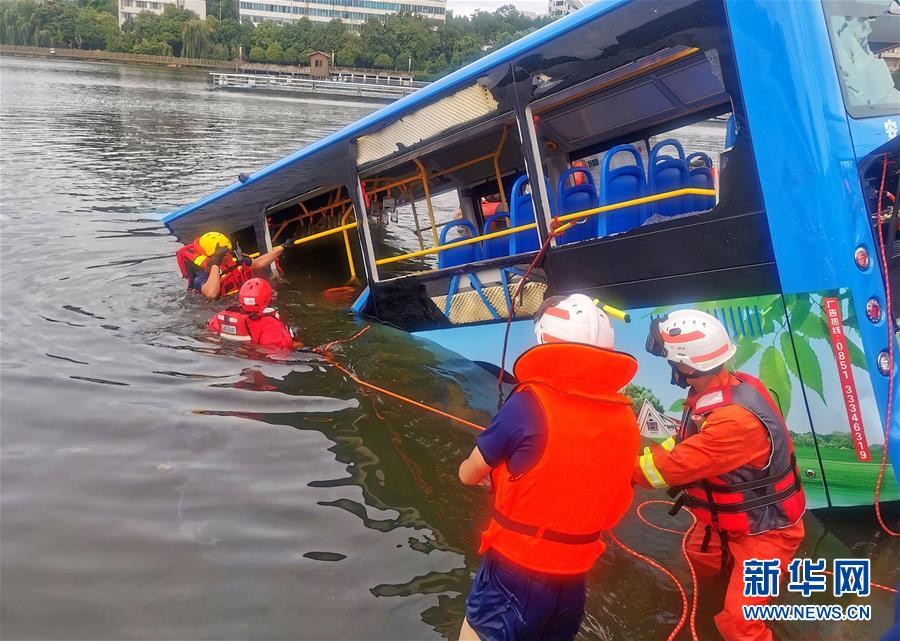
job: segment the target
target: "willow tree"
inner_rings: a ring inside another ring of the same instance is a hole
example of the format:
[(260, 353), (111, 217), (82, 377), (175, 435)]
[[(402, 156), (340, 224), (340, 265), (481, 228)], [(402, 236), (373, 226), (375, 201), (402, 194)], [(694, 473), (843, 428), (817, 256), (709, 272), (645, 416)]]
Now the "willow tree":
[(195, 58), (203, 58), (209, 51), (211, 43), (213, 30), (205, 20), (193, 19), (184, 23), (182, 30), (182, 39), (183, 45), (181, 53), (182, 57)]

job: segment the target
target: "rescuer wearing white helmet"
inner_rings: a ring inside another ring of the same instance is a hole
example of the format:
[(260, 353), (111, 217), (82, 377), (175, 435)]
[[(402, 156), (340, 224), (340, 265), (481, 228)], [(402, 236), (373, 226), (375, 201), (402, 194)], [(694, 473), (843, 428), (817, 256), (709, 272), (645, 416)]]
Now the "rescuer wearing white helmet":
[(492, 520), (482, 534), (480, 552), (485, 555), (466, 603), (466, 618), (459, 638), (483, 641), (520, 638), (572, 639), (577, 634), (584, 610), (585, 575), (605, 549), (600, 534), (616, 525), (632, 501), (631, 479), (633, 462), (639, 451), (639, 430), (628, 399), (619, 393), (637, 371), (635, 358), (613, 350), (614, 332), (607, 315), (583, 294), (547, 299), (536, 315), (534, 331), (539, 343), (519, 357), (513, 369), (518, 384), (459, 469), (460, 480), (467, 485), (477, 485), (489, 478), (495, 494)]
[(659, 445), (647, 447), (637, 461), (633, 477), (637, 484), (681, 493), (677, 503), (689, 508), (699, 522), (687, 543), (687, 551), (699, 573), (729, 575), (723, 610), (713, 618), (725, 641), (772, 641), (772, 634), (763, 621), (744, 619), (742, 606), (766, 604), (770, 597), (744, 596), (743, 561), (754, 559), (779, 559), (783, 573), (804, 537), (802, 517), (805, 510), (805, 498), (796, 465), (790, 434), (779, 409), (762, 382), (746, 373), (730, 372), (726, 366), (737, 351), (726, 327), (715, 317), (699, 310), (679, 310), (652, 321), (646, 350), (669, 361), (672, 368), (672, 383), (689, 389), (678, 435)]

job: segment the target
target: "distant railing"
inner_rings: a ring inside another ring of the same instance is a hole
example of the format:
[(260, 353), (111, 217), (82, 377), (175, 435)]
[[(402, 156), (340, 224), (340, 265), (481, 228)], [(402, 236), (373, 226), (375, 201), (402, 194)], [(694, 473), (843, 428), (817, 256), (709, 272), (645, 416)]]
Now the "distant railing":
[[(60, 47), (52, 48), (12, 45), (0, 45), (0, 54), (79, 59), (157, 64), (175, 66), (226, 68), (238, 71), (265, 72), (283, 74), (309, 75), (311, 68), (307, 65), (295, 65), (260, 63), (253, 63), (241, 60), (219, 60), (129, 53), (100, 50), (85, 50)], [(422, 87), (430, 83), (414, 81), (411, 73), (400, 71), (330, 66), (330, 76), (366, 76), (365, 82), (402, 86)], [(345, 81), (358, 82), (361, 81), (348, 79)]]

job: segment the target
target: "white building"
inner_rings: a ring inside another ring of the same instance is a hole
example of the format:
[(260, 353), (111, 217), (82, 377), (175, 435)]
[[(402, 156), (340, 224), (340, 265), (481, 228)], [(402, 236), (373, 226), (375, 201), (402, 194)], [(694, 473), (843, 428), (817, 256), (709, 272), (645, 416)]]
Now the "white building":
[(133, 17), (144, 11), (148, 11), (157, 14), (162, 14), (163, 10), (166, 5), (174, 5), (193, 12), (202, 20), (206, 18), (206, 0), (118, 0), (118, 15), (120, 27), (128, 18)]
[(397, 0), (393, 1), (371, 0), (239, 0), (239, 10), (241, 19), (249, 18), (255, 23), (266, 21), (273, 21), (278, 23), (289, 22), (305, 18), (318, 22), (328, 22), (337, 18), (352, 27), (358, 27), (371, 17), (381, 17), (400, 12), (408, 12), (441, 22), (445, 21), (446, 0)]
[(641, 436), (657, 440), (664, 440), (675, 435), (679, 426), (679, 422), (675, 419), (659, 412), (646, 398), (641, 407), (637, 421), (640, 428), (640, 432)]
[(548, 14), (552, 16), (563, 16), (573, 12), (585, 6), (591, 0), (548, 0)]

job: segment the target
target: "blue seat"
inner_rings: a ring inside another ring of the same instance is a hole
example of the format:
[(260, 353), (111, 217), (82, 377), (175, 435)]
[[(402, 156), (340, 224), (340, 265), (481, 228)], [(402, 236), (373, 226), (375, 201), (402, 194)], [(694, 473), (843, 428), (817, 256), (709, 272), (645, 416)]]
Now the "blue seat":
[[(485, 258), (492, 258), (501, 257), (509, 255), (509, 236), (504, 236), (496, 238), (489, 239), (482, 242), (483, 247), (483, 251)], [(485, 220), (483, 227), (483, 235), (500, 230), (491, 228), (494, 224), (505, 218), (508, 228), (509, 222), (509, 214), (505, 212), (501, 212), (492, 215)]]
[[(683, 149), (680, 143), (674, 139), (667, 139), (657, 143), (650, 151), (648, 173), (651, 194), (658, 194), (685, 188), (689, 185), (688, 170)], [(663, 200), (652, 204), (654, 213), (664, 216), (673, 216), (685, 212), (685, 197), (679, 197)], [(673, 147), (678, 155), (674, 157), (660, 153), (667, 146)]]
[[(598, 207), (599, 201), (593, 176), (587, 168), (581, 167), (572, 167), (561, 175), (558, 182), (557, 201), (560, 216)], [(577, 222), (574, 226), (565, 231), (556, 241), (560, 244), (564, 244), (581, 241), (597, 237), (599, 215), (594, 215)], [(576, 174), (581, 174), (586, 178), (584, 183), (567, 186), (567, 180)]]
[[(640, 153), (632, 144), (615, 146), (607, 152), (604, 158), (601, 171), (601, 188), (602, 204), (607, 205), (648, 196), (648, 187)], [(647, 205), (636, 205), (629, 207), (598, 215), (598, 236), (622, 232), (638, 226), (649, 216)], [(614, 169), (609, 168), (613, 157), (620, 153), (627, 153), (633, 157), (634, 164), (621, 166)]]
[[(688, 167), (689, 177), (689, 186), (692, 188), (705, 189), (715, 189), (712, 160), (706, 152), (695, 152), (687, 156), (686, 163)], [(715, 197), (694, 195), (686, 198), (685, 211), (691, 212), (696, 211), (706, 211), (712, 208), (715, 204)], [(703, 166), (691, 167), (692, 162), (695, 158), (703, 161)]]
[[(528, 183), (527, 175), (522, 175), (515, 182), (511, 191), (511, 200), (510, 223), (511, 227), (517, 227), (535, 222), (534, 208), (531, 193), (524, 191)], [(513, 255), (531, 252), (539, 250), (541, 245), (538, 229), (533, 229), (520, 231), (509, 235), (509, 255)], [(547, 191), (550, 195), (549, 183), (547, 183)]]
[[(443, 249), (438, 252), (438, 269), (474, 262), (482, 259), (482, 249), (480, 243), (473, 243), (449, 249)], [(467, 220), (458, 220), (445, 225), (441, 232), (438, 243), (442, 246), (454, 240), (447, 241), (447, 236), (451, 229), (462, 228), (469, 231), (469, 236), (474, 237), (478, 235), (477, 229), (474, 224)]]

